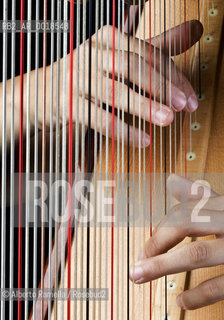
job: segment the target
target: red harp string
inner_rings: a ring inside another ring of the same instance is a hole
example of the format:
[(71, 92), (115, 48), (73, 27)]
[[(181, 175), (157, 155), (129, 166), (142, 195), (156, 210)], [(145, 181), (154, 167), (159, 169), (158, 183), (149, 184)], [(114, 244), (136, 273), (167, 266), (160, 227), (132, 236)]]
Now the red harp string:
[[(186, 7), (186, 0), (184, 0), (184, 73), (186, 77), (187, 72), (187, 68), (186, 45), (187, 30), (186, 29), (186, 14), (187, 16)], [(185, 111), (185, 129), (184, 127), (185, 134), (184, 132), (185, 140), (185, 177), (187, 177), (187, 111)]]
[[(18, 233), (18, 289), (21, 289), (22, 285), (22, 212), (23, 208), (22, 201), (22, 197), (23, 179), (22, 175), (23, 169), (23, 93), (24, 85), (23, 81), (24, 67), (24, 34), (21, 28), (20, 39), (20, 110), (19, 133), (19, 210)], [(24, 19), (24, 0), (20, 0), (20, 11), (21, 9), (20, 15), (21, 25)], [(21, 320), (21, 301), (22, 300), (18, 299), (18, 317), (17, 315), (18, 320)], [(22, 29), (22, 24), (21, 27)]]
[[(152, 237), (152, 176), (152, 138), (151, 140), (152, 132), (152, 89), (151, 91), (152, 87), (151, 80), (152, 80), (151, 73), (151, 65), (152, 67), (151, 60), (152, 53), (151, 48), (151, 1), (149, 1), (149, 93), (150, 97), (149, 102), (150, 125), (149, 131), (150, 139), (150, 156), (149, 154), (150, 160), (150, 171), (149, 176), (150, 182), (149, 180), (150, 186), (149, 184), (150, 190), (150, 237)], [(151, 320), (152, 318), (152, 283), (150, 280), (150, 292), (149, 311), (149, 319)]]

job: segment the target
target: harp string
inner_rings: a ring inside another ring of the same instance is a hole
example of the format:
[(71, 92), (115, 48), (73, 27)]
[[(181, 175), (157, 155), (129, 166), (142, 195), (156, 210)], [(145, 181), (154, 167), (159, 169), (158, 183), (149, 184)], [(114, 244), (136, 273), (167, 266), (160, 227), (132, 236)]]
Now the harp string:
[[(87, 19), (86, 10), (86, 0), (84, 0), (83, 3), (83, 30), (82, 34), (83, 52), (83, 57), (82, 86), (82, 118), (81, 122), (82, 126), (81, 131), (82, 131), (81, 152), (81, 179), (84, 180), (85, 168), (85, 118), (86, 114), (85, 109), (86, 108), (85, 101), (85, 84), (86, 78), (85, 74), (86, 66), (86, 58), (85, 54), (86, 48), (86, 17)], [(80, 260), (80, 277), (81, 281), (80, 286), (82, 290), (84, 287), (84, 269), (85, 255), (82, 255), (81, 259)], [(84, 228), (85, 227), (81, 226), (81, 245), (80, 243), (81, 248), (81, 252), (84, 252), (84, 238), (85, 240), (84, 232)], [(84, 304), (82, 300), (80, 303), (80, 317), (83, 317), (84, 309)], [(81, 213), (83, 216), (83, 207), (81, 207)]]
[[(92, 91), (91, 83), (92, 65), (91, 67), (92, 61), (92, 39), (93, 11), (93, 2), (94, 1), (90, 0), (89, 5), (89, 51), (88, 64), (89, 62), (88, 69), (88, 156), (87, 154), (88, 160), (88, 167), (87, 171), (88, 175), (90, 174), (91, 170), (91, 89)], [(89, 290), (90, 286), (90, 225), (89, 221), (90, 215), (90, 207), (89, 203), (90, 199), (90, 195), (89, 192), (87, 197), (88, 201), (88, 205), (87, 220), (88, 218), (87, 227), (87, 254), (86, 275), (86, 285), (87, 291)], [(87, 298), (86, 305), (86, 319), (89, 319), (89, 301)]]
[[(106, 58), (106, 152), (106, 181), (108, 181), (109, 165), (109, 26), (110, 20), (109, 22), (110, 6), (110, 2), (111, 1), (107, 0), (106, 15), (106, 23), (107, 29), (106, 27), (107, 35)], [(105, 249), (106, 253), (105, 258), (106, 256), (105, 263), (105, 287), (108, 287), (108, 280), (109, 276), (108, 273), (109, 249), (109, 241), (108, 237), (109, 229), (108, 224), (105, 231), (106, 233), (106, 240)], [(108, 318), (107, 313), (108, 315), (108, 307), (106, 303), (105, 308), (105, 318)], [(108, 195), (108, 191), (106, 191), (106, 198)], [(108, 214), (108, 208), (107, 210), (107, 216)]]
[[(177, 116), (175, 112), (174, 114), (174, 170), (175, 174), (177, 170)], [(174, 35), (174, 54), (173, 58), (174, 64), (174, 82), (176, 83), (177, 78), (176, 67), (176, 53), (177, 45), (176, 36), (176, 32)], [(174, 28), (176, 25), (176, 0), (174, 0), (174, 9), (173, 14)]]
[[(77, 0), (77, 8), (76, 17), (77, 21), (76, 26), (76, 54), (77, 52), (76, 61), (76, 113), (75, 120), (76, 118), (75, 129), (75, 184), (79, 178), (78, 173), (80, 172), (79, 167), (79, 155), (80, 141), (79, 143), (80, 137), (80, 105), (81, 101), (80, 96), (80, 82), (79, 84), (80, 71), (79, 67), (80, 63), (80, 31), (81, 27), (80, 14), (80, 0)], [(74, 266), (74, 288), (78, 287), (78, 250), (79, 238), (78, 236), (80, 232), (78, 220), (78, 215), (75, 215), (74, 220), (74, 261), (75, 259)], [(77, 301), (74, 301), (74, 315), (78, 318), (78, 305)], [(78, 201), (75, 196), (75, 210), (78, 209)]]
[[(53, 162), (54, 152), (53, 143), (54, 137), (53, 130), (54, 130), (53, 126), (54, 126), (53, 120), (54, 100), (53, 102), (54, 94), (54, 84), (53, 80), (54, 72), (54, 34), (52, 30), (51, 35), (51, 46), (50, 50), (51, 54), (50, 79), (51, 77), (50, 88), (50, 144), (49, 167), (49, 278), (48, 282), (49, 288), (52, 288), (52, 271), (51, 273), (52, 267), (52, 228), (53, 206), (52, 185), (53, 181), (53, 167), (54, 169)], [(55, 13), (54, 10), (54, 0), (51, 0), (51, 20), (53, 23)], [(51, 299), (49, 299), (48, 302), (48, 319), (51, 319)], [(56, 268), (54, 272), (57, 272)]]
[[(14, 206), (15, 176), (14, 172), (15, 170), (15, 143), (14, 124), (15, 112), (14, 114), (15, 108), (15, 62), (14, 64), (15, 58), (15, 32), (12, 32), (11, 39), (11, 128), (10, 159), (10, 264), (9, 268), (10, 268), (9, 274), (10, 280), (10, 290), (12, 290), (14, 286), (14, 280), (13, 282), (14, 276), (14, 230), (15, 204)], [(12, 0), (12, 21), (14, 22), (16, 18), (16, 4), (15, 0)], [(9, 302), (9, 319), (12, 320), (14, 315), (13, 311), (13, 303), (12, 298)], [(4, 216), (3, 211), (2, 213), (2, 219)], [(3, 121), (3, 128), (4, 126), (4, 119)], [(6, 63), (2, 65), (6, 65)], [(3, 142), (2, 145), (3, 147)], [(3, 188), (2, 191), (3, 193)]]
[[(183, 143), (182, 138), (183, 124), (182, 126), (183, 120), (183, 113), (184, 112), (180, 111), (179, 126), (180, 144), (180, 173), (182, 176), (183, 168)], [(180, 34), (179, 40), (179, 44), (180, 52), (182, 52), (182, 36), (181, 38), (182, 30), (182, 24), (181, 26), (182, 20), (181, 14), (182, 6), (182, 1), (180, 0), (179, 3), (179, 19), (180, 29), (179, 36)], [(182, 62), (182, 53), (180, 56), (180, 80), (182, 83), (182, 75), (183, 69)]]
[[(112, 155), (111, 153), (112, 159), (112, 181), (114, 181), (114, 173), (115, 151), (115, 139), (114, 141), (115, 135), (115, 10), (116, 12), (115, 4), (115, 0), (113, 0), (112, 16), (113, 30), (113, 36), (112, 55), (113, 53), (112, 62)], [(114, 188), (112, 187), (112, 208), (111, 216), (112, 214), (111, 233), (111, 320), (113, 320), (114, 308), (114, 221), (113, 223), (114, 215)]]
[[(169, 102), (168, 104), (170, 108), (172, 108), (171, 99), (172, 90), (171, 89), (172, 80), (171, 69), (171, 1), (169, 0), (169, 35), (168, 33), (169, 39), (169, 52), (168, 56), (169, 70)], [(171, 175), (172, 171), (172, 152), (173, 148), (172, 147), (172, 124), (170, 124), (169, 127), (169, 172)]]
[[(146, 54), (146, 13), (144, 9), (143, 12), (143, 42), (144, 40), (143, 47), (144, 56), (143, 63), (144, 68), (143, 71), (143, 79), (146, 79), (146, 58), (145, 60)], [(144, 147), (143, 152), (143, 199), (145, 199), (146, 185), (146, 151)], [(146, 232), (145, 223), (144, 224), (142, 236), (142, 249), (144, 245)], [(142, 306), (143, 315), (145, 315), (145, 300), (144, 296), (145, 292), (145, 285), (143, 285), (143, 308)], [(145, 106), (146, 98), (146, 87), (145, 80), (143, 86), (143, 92), (144, 104)], [(145, 135), (146, 129), (146, 119), (145, 114), (144, 112), (143, 123), (143, 132)], [(145, 5), (145, 0), (144, 1), (144, 7)], [(140, 18), (140, 22), (141, 24), (141, 20)], [(144, 213), (144, 208), (143, 211)]]
[[(6, 92), (7, 86), (6, 88), (7, 78), (7, 61), (8, 41), (7, 32), (4, 32), (3, 35), (3, 101), (2, 99), (3, 112), (2, 119), (3, 117), (2, 132), (2, 177), (1, 200), (1, 289), (5, 289), (5, 257), (6, 249), (5, 251), (6, 241), (6, 175), (7, 153), (7, 146), (6, 121), (7, 117), (6, 98)], [(6, 21), (8, 20), (8, 1), (4, 0), (3, 5), (3, 20)], [(1, 318), (4, 319), (5, 315), (5, 303), (2, 299), (1, 304)]]
[[(131, 109), (132, 117), (132, 125), (134, 129), (135, 127), (135, 93), (136, 89), (135, 78), (136, 65), (135, 60), (135, 28), (135, 18), (136, 11), (135, 0), (133, 0), (133, 4), (130, 8), (130, 13), (132, 13), (132, 17), (128, 16), (134, 21), (131, 21), (131, 24), (133, 24), (132, 39), (133, 44), (132, 49), (133, 63), (132, 61), (133, 67), (132, 74), (131, 76), (133, 80), (132, 79), (132, 83), (133, 89), (131, 90), (132, 96), (132, 111)], [(132, 191), (130, 193), (134, 195), (135, 193), (135, 140), (133, 137), (132, 148), (132, 154), (131, 156), (133, 169), (132, 170), (132, 174), (131, 187)], [(131, 260), (135, 262), (135, 223), (133, 219), (131, 230), (130, 238), (130, 243), (131, 245), (130, 250)], [(130, 291), (131, 289), (132, 297), (131, 310), (132, 318), (134, 318), (134, 310), (135, 292), (134, 284), (132, 281)], [(133, 195), (130, 199), (130, 206), (131, 204), (131, 199), (132, 201), (132, 216), (133, 216), (135, 208), (135, 198)]]
[[(37, 185), (36, 181), (38, 180), (38, 139), (39, 117), (39, 111), (38, 113), (39, 107), (38, 91), (39, 85), (39, 33), (37, 32), (35, 36), (35, 91), (35, 126), (34, 141), (35, 139), (34, 146), (34, 186), (35, 193), (34, 195), (36, 199), (37, 197)], [(38, 207), (34, 206), (34, 236), (33, 240), (34, 244), (33, 265), (33, 290), (37, 289), (37, 223), (38, 225), (37, 216), (37, 208)], [(35, 320), (36, 318), (36, 301), (34, 297), (33, 302), (33, 319)], [(39, 19), (39, 1), (37, 1), (36, 4), (36, 21), (40, 20)], [(53, 79), (53, 74), (52, 77)]]
[[(70, 62), (69, 85), (69, 129), (68, 164), (68, 175), (69, 182), (68, 205), (68, 240), (67, 259), (68, 269), (67, 282), (68, 294), (71, 286), (71, 244), (72, 228), (71, 224), (72, 204), (72, 172), (73, 164), (72, 166), (73, 156), (73, 51), (74, 29), (74, 4), (72, 1), (70, 4), (70, 21), (71, 25), (70, 36)], [(67, 320), (70, 320), (70, 298), (67, 301)]]
[[(184, 73), (186, 77), (187, 71), (187, 61), (186, 44), (187, 33), (186, 30), (186, 21), (187, 15), (186, 0), (184, 0)], [(185, 177), (187, 177), (187, 111), (185, 111), (184, 123), (185, 123), (184, 133), (185, 137), (185, 171)]]
[[(152, 236), (152, 208), (152, 74), (151, 70), (152, 66), (152, 40), (151, 19), (151, 0), (149, 3), (149, 132), (150, 140), (149, 161), (150, 165), (149, 172), (149, 187), (150, 207), (150, 231), (149, 234), (151, 238)], [(152, 281), (150, 281), (149, 287), (150, 285), (149, 310), (149, 319), (151, 320), (152, 318)]]
[[(62, 181), (65, 181), (66, 177), (66, 167), (67, 160), (66, 153), (67, 149), (66, 146), (67, 140), (66, 142), (67, 134), (66, 130), (67, 116), (67, 106), (66, 101), (67, 95), (66, 97), (67, 91), (67, 43), (68, 41), (67, 32), (64, 32), (63, 35), (63, 86), (62, 109)], [(65, 276), (64, 272), (65, 268), (65, 231), (67, 231), (63, 222), (61, 222), (61, 228), (60, 226), (61, 234), (61, 260), (60, 258), (61, 264), (61, 288), (65, 288)], [(62, 217), (66, 216), (65, 215), (66, 207), (66, 194), (65, 189), (62, 193)], [(63, 11), (63, 18), (65, 22), (68, 17), (68, 11), (67, 0), (64, 0)], [(62, 320), (64, 319), (64, 301), (61, 301), (61, 316), (60, 316)], [(78, 116), (77, 118), (78, 122)]]
[[(104, 0), (101, 0), (100, 24), (101, 28), (100, 35), (100, 138), (99, 145), (100, 143), (99, 150), (99, 170), (100, 188), (102, 188), (102, 182), (101, 184), (102, 176), (102, 157), (103, 153), (102, 148), (103, 140), (102, 136), (103, 118), (103, 32), (104, 4)], [(101, 275), (102, 269), (102, 249), (101, 251), (102, 243), (102, 226), (100, 223), (99, 230), (99, 241), (100, 245), (99, 256), (99, 275)], [(101, 318), (101, 310), (102, 306), (101, 301), (99, 301), (98, 312), (98, 317)], [(101, 214), (102, 210), (102, 194), (100, 191), (100, 197), (99, 201), (100, 201), (99, 211)], [(99, 287), (100, 289), (102, 284), (101, 280), (101, 277), (99, 277)]]
[[(32, 33), (28, 32), (27, 37), (27, 103), (26, 126), (26, 185), (25, 183), (26, 189), (26, 204), (25, 215), (26, 219), (25, 226), (25, 289), (29, 289), (29, 233), (29, 229), (30, 201), (30, 189), (28, 186), (28, 182), (30, 179), (30, 83), (31, 61), (31, 34)], [(27, 16), (29, 21), (31, 21), (31, 15), (32, 9), (31, 4), (31, 0), (29, 0), (28, 3), (28, 12)], [(26, 300), (25, 303), (25, 320), (28, 319), (28, 300)]]
[[(94, 192), (94, 222), (93, 243), (93, 252), (92, 256), (94, 260), (93, 265), (93, 288), (97, 287), (96, 283), (97, 269), (97, 258), (95, 260), (94, 257), (97, 257), (97, 231), (96, 232), (97, 226), (96, 228), (97, 220), (97, 209), (98, 211), (97, 198), (98, 194), (97, 189), (97, 153), (98, 149), (97, 145), (98, 141), (98, 136), (97, 132), (98, 124), (98, 44), (99, 38), (98, 40), (99, 18), (99, 0), (96, 0), (95, 19), (95, 35), (96, 39), (95, 50), (96, 50), (95, 55), (95, 111), (94, 138)], [(97, 304), (93, 302), (93, 318), (97, 316), (96, 309), (95, 305)], [(100, 245), (101, 247), (101, 242)]]
[[(22, 200), (23, 196), (22, 191), (23, 181), (22, 177), (23, 167), (23, 87), (24, 59), (24, 34), (21, 29), (20, 36), (20, 113), (19, 140), (19, 214), (18, 237), (18, 289), (22, 289), (22, 213), (23, 207)], [(24, 0), (21, 0), (20, 5), (20, 19), (22, 23), (24, 19)], [(22, 300), (18, 299), (17, 309), (18, 313), (18, 320), (22, 319), (21, 318), (21, 301)]]
[[(42, 189), (41, 198), (41, 288), (43, 291), (44, 287), (44, 277), (45, 255), (45, 217), (46, 211), (45, 213), (44, 198), (45, 200), (44, 193), (45, 170), (46, 166), (46, 66), (47, 44), (47, 38), (46, 31), (44, 28), (43, 39), (43, 93), (43, 97), (42, 103), (43, 101), (42, 110), (42, 169), (41, 167), (42, 173), (42, 186), (41, 191)], [(47, 0), (44, 0), (44, 21), (48, 20), (47, 19)], [(45, 318), (44, 317), (44, 301), (42, 298), (41, 303), (41, 319)]]
[[(140, 116), (142, 112), (141, 107), (141, 92), (142, 84), (141, 69), (142, 65), (141, 60), (141, 37), (140, 37), (142, 29), (141, 22), (141, 2), (139, 2), (138, 14), (139, 24), (139, 36), (138, 43), (139, 57), (138, 61), (139, 65), (139, 76), (138, 101), (138, 114), (139, 112), (138, 125), (139, 129), (138, 131), (139, 137), (138, 142), (139, 146), (141, 145), (141, 116)], [(142, 184), (141, 173), (142, 168), (141, 163), (142, 159), (141, 154), (141, 148), (139, 147), (138, 152), (138, 170), (139, 174), (138, 181), (139, 186), (138, 191), (139, 195), (140, 218), (141, 220), (142, 213), (142, 209), (141, 188)], [(138, 301), (139, 307), (138, 311), (139, 313), (139, 317), (141, 317), (141, 307), (142, 303), (141, 298), (141, 288), (139, 285), (138, 292)], [(137, 235), (138, 243), (138, 249), (140, 253), (141, 247), (141, 228), (140, 227)]]
[[(125, 26), (124, 22), (125, 18), (125, 8), (124, 1), (122, 1), (122, 126), (121, 131), (122, 139), (121, 137), (122, 147), (122, 158), (121, 156), (122, 164), (121, 162), (122, 170), (122, 184), (121, 188), (123, 194), (125, 188), (124, 185), (124, 98), (125, 100), (124, 93), (124, 30)], [(125, 301), (125, 292), (124, 287), (126, 275), (125, 264), (125, 236), (125, 229), (126, 228), (122, 227), (122, 255), (122, 272), (121, 270), (122, 276), (122, 292), (121, 297), (122, 295), (122, 301)], [(125, 304), (123, 304), (122, 309), (122, 319), (126, 318), (125, 317)]]
[[(120, 187), (120, 106), (120, 83), (121, 85), (120, 78), (120, 27), (121, 21), (120, 23), (121, 15), (121, 2), (122, 1), (118, 0), (118, 55), (117, 59), (118, 73), (118, 77), (117, 81), (118, 85), (117, 96), (118, 97), (117, 102), (117, 155), (117, 170), (116, 174), (117, 188), (117, 195), (116, 199), (117, 203), (117, 212), (119, 211), (120, 203), (119, 195)], [(116, 287), (117, 287), (116, 294), (117, 297), (116, 302), (117, 303), (116, 316), (119, 320), (119, 306), (120, 292), (119, 287), (120, 265), (120, 249), (119, 251), (120, 243), (120, 225), (117, 225), (117, 234), (116, 232), (117, 237), (116, 241), (117, 263), (116, 270), (117, 274), (117, 278)], [(116, 218), (116, 213), (115, 216)]]
[(130, 235), (129, 224), (130, 210), (129, 206), (130, 196), (129, 184), (130, 164), (130, 0), (128, 0), (128, 4), (127, 8), (128, 14), (127, 20), (128, 18), (128, 77), (127, 81), (128, 83), (127, 104), (127, 124), (128, 122), (127, 129), (127, 320), (129, 319), (129, 312), (130, 308), (129, 304), (130, 300), (129, 287), (129, 263), (130, 263), (129, 259), (129, 255), (130, 249), (129, 250), (130, 242)]

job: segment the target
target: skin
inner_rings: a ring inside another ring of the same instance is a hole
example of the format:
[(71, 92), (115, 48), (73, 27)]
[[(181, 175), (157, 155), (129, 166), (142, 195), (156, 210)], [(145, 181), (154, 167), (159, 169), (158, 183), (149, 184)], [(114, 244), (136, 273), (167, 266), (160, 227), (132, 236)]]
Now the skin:
[[(170, 82), (168, 77), (167, 79), (167, 99), (160, 104), (160, 93), (164, 91), (164, 65), (164, 54), (162, 51), (162, 64), (161, 68), (162, 76), (162, 80), (160, 84), (160, 62), (159, 49), (161, 40), (161, 49), (164, 50), (164, 36), (152, 38), (152, 63), (151, 67), (152, 81), (152, 97), (156, 96), (156, 102), (152, 101), (152, 122), (160, 126), (168, 126), (173, 120), (175, 111), (185, 110), (191, 112), (196, 110), (198, 106), (196, 95), (191, 85), (187, 79), (172, 62), (171, 67), (171, 98), (169, 88)], [(141, 114), (138, 114), (140, 108), (135, 108), (135, 115), (146, 119), (148, 122), (150, 118), (149, 105), (150, 101), (149, 96), (149, 74), (150, 70), (149, 59), (149, 55), (146, 54), (145, 61), (145, 69), (143, 73), (144, 61), (143, 55), (144, 53), (143, 40), (141, 43), (141, 55), (142, 81), (139, 85), (139, 44), (138, 39), (130, 38), (130, 81), (138, 85), (143, 89), (145, 88), (147, 97), (141, 96)], [(74, 122), (82, 122), (82, 108), (85, 107), (85, 125), (88, 125), (88, 41), (79, 46), (79, 89), (77, 89), (76, 72), (74, 68), (74, 86), (73, 88), (74, 100), (74, 107), (73, 118)], [(102, 102), (106, 103), (107, 99), (106, 95), (107, 51), (107, 27), (103, 27), (103, 66), (101, 66), (100, 53), (101, 30), (98, 31), (98, 98), (96, 102), (96, 86), (92, 85), (92, 113), (91, 117), (92, 121), (91, 126), (95, 129), (95, 100), (98, 110), (97, 131), (100, 131), (100, 120), (101, 110), (100, 106), (101, 86), (100, 74), (103, 74), (103, 81)], [(186, 29), (183, 25), (174, 28), (170, 30), (170, 43), (167, 39), (166, 48), (169, 53), (169, 43), (171, 46), (171, 53), (174, 54), (174, 48), (176, 42), (176, 54), (182, 53), (184, 47), (180, 48), (178, 44), (184, 39), (184, 29), (190, 36), (186, 40), (186, 50), (194, 44), (200, 39), (203, 31), (203, 27), (199, 21), (194, 20), (190, 22), (186, 22)], [(124, 111), (127, 111), (127, 96), (128, 88), (127, 84), (128, 70), (127, 59), (128, 55), (127, 48), (128, 38), (125, 33), (124, 38), (124, 85), (122, 88), (122, 71), (120, 67), (120, 84), (115, 80), (115, 108), (122, 107), (122, 89), (124, 100)], [(35, 107), (35, 69), (30, 73), (30, 90), (31, 94), (30, 105), (30, 124), (31, 136), (34, 131)], [(15, 139), (18, 143), (19, 131), (20, 87), (20, 78), (19, 76), (15, 78)], [(49, 129), (50, 125), (50, 102), (51, 66), (46, 67), (46, 128)], [(11, 79), (7, 81), (7, 145), (10, 146), (11, 108)], [(43, 73), (43, 69), (39, 68), (39, 75), (38, 93), (39, 107), (39, 129), (42, 129)], [(96, 33), (92, 38), (92, 84), (96, 83), (96, 74), (95, 65), (97, 49), (96, 42)], [(53, 68), (54, 94), (53, 100), (54, 120), (54, 125), (56, 121), (57, 81), (57, 65), (55, 61)], [(24, 135), (26, 130), (27, 94), (27, 74), (24, 74)], [(139, 94), (135, 92), (130, 88), (130, 113), (133, 114), (134, 105), (133, 100), (135, 98), (135, 105), (139, 105)], [(130, 126), (130, 144), (134, 139), (137, 147), (139, 144), (139, 131)], [(147, 147), (150, 142), (150, 138), (147, 133), (141, 132), (141, 145), (138, 147)], [(60, 82), (61, 88), (60, 101), (61, 107), (63, 102), (63, 58), (60, 61), (61, 75)], [(112, 74), (112, 35), (109, 39), (109, 73)], [(106, 135), (106, 111), (102, 109), (102, 134)], [(112, 80), (110, 75), (108, 82), (109, 105), (112, 105)], [(116, 77), (119, 73), (118, 66), (118, 49), (116, 40), (115, 55), (115, 71)], [(79, 112), (79, 119), (75, 118), (76, 114), (75, 110), (77, 93), (78, 91)], [(112, 115), (110, 112), (108, 116), (109, 130), (109, 136), (112, 136), (111, 124), (112, 120)], [(76, 69), (77, 53), (77, 49), (73, 50), (74, 60), (74, 67)], [(127, 124), (124, 124), (124, 142), (127, 142)], [(69, 102), (69, 85), (67, 85), (66, 101), (68, 106)], [(68, 56), (67, 84), (69, 84), (69, 54)], [(86, 62), (84, 71), (83, 50), (85, 50)], [(83, 70), (85, 74), (85, 87), (83, 92), (83, 90)], [(115, 140), (117, 133), (117, 121), (115, 118)], [(149, 44), (146, 43), (145, 53), (149, 52)], [(169, 76), (169, 65), (167, 59), (167, 76)], [(158, 51), (156, 55), (156, 61), (154, 61), (154, 50)], [(122, 54), (120, 51), (120, 63), (122, 67)], [(109, 28), (109, 34), (113, 34), (111, 25)], [(67, 108), (67, 123), (69, 119), (68, 107)], [(0, 85), (0, 92), (2, 92), (3, 82)], [(0, 131), (0, 141), (2, 141), (2, 131)], [(116, 39), (118, 39), (118, 31), (116, 28)], [(120, 85), (120, 96), (118, 94), (118, 86)], [(132, 68), (135, 60), (135, 70)], [(135, 54), (132, 52), (135, 45)], [(61, 109), (61, 118), (62, 120), (62, 106)]]
[[(200, 188), (198, 195), (192, 195), (191, 191), (193, 182), (182, 177), (171, 175), (168, 180), (168, 191), (181, 203), (173, 207), (154, 230), (152, 236), (146, 243), (143, 251), (139, 256), (139, 260), (133, 267), (130, 272), (130, 279), (136, 283), (141, 284), (161, 277), (166, 275), (189, 271), (200, 268), (222, 265), (224, 261), (223, 249), (224, 245), (224, 196), (218, 195), (212, 191), (206, 203), (200, 211), (200, 216), (210, 216), (210, 222), (192, 222), (192, 211), (203, 196), (205, 189), (209, 190), (207, 186)], [(200, 308), (215, 303), (224, 299), (224, 275), (202, 282), (199, 286), (181, 293), (177, 298), (177, 303), (180, 308), (191, 310)], [(186, 237), (198, 237), (214, 235), (212, 240), (195, 241), (170, 251), (172, 249)]]

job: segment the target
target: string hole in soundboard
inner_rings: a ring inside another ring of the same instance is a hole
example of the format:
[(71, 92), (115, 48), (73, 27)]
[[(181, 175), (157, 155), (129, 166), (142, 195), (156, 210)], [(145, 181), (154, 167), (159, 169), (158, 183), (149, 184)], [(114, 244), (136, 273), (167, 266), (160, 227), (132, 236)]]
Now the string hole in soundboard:
[(217, 16), (218, 12), (218, 9), (214, 8), (212, 8), (208, 10), (208, 11), (209, 16), (213, 16), (211, 17)]
[(194, 161), (196, 158), (196, 154), (193, 152), (188, 152), (187, 155), (187, 160), (190, 161)]
[(204, 36), (204, 42), (209, 43), (211, 43), (213, 40), (213, 36), (209, 34), (208, 34)]
[(191, 125), (191, 129), (192, 131), (196, 131), (200, 130), (201, 125), (200, 124), (199, 122), (193, 122)]
[(170, 290), (175, 290), (177, 287), (177, 285), (175, 281), (172, 280), (168, 282), (167, 285), (167, 289)]

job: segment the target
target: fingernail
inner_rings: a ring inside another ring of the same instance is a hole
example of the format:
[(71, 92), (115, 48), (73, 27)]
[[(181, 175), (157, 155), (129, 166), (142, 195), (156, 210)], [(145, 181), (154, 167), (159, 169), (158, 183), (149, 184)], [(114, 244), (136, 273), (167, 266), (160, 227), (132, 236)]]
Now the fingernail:
[(148, 147), (150, 144), (150, 136), (148, 134), (144, 133), (143, 134), (142, 139), (141, 144), (142, 142), (142, 147)]
[(181, 308), (183, 309), (183, 305), (181, 299), (181, 298), (179, 295), (176, 300), (177, 305)]
[(198, 101), (195, 95), (191, 95), (188, 99), (187, 104), (189, 111), (191, 112), (195, 111), (198, 107)]
[(172, 105), (175, 109), (179, 111), (183, 109), (186, 105), (187, 101), (185, 94), (182, 92), (177, 92), (179, 93), (174, 94), (176, 93), (173, 94), (171, 104), (172, 102)]
[(143, 250), (139, 255), (138, 258), (140, 260), (142, 260), (146, 259), (146, 256)]
[(138, 283), (142, 283), (143, 281), (143, 268), (139, 265), (141, 265), (141, 262), (139, 261), (137, 262), (136, 262), (134, 267), (132, 269), (131, 267), (130, 273), (130, 277), (133, 282)]
[(173, 120), (169, 118), (172, 116), (172, 112), (171, 112), (166, 109), (162, 109), (158, 111), (157, 110), (155, 117), (156, 115), (156, 119), (157, 123), (162, 124), (165, 122), (166, 123), (170, 122), (171, 121)]

